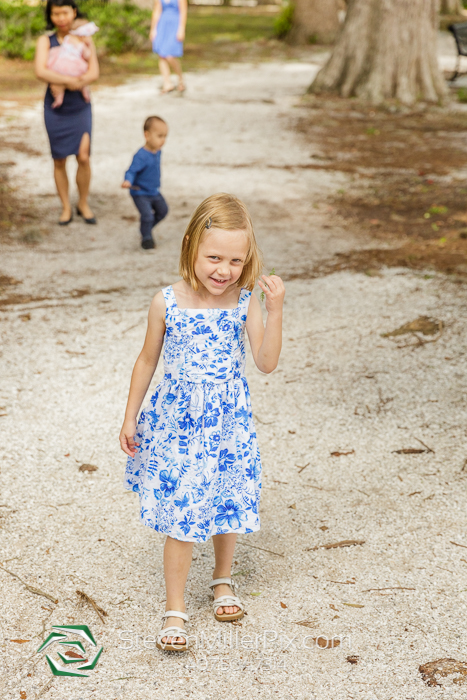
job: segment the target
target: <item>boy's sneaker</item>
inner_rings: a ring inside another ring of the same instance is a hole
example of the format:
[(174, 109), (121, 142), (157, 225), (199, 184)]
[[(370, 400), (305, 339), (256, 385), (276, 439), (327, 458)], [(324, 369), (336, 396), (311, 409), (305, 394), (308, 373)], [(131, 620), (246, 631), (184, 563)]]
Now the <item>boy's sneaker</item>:
[(141, 246), (142, 248), (147, 250), (150, 249), (154, 249), (156, 246), (154, 241), (151, 237), (151, 239), (146, 239), (142, 240)]

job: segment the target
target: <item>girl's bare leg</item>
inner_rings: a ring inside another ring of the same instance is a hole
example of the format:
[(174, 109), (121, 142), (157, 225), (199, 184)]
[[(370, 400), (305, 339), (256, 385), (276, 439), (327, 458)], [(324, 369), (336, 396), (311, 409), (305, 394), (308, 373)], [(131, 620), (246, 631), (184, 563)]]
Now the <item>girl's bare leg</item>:
[(167, 92), (174, 89), (171, 81), (170, 74), (170, 68), (167, 59), (160, 57), (159, 60), (159, 69), (163, 80), (163, 84), (162, 91)]
[(63, 209), (60, 217), (60, 221), (68, 221), (71, 217), (72, 212), (69, 197), (69, 184), (66, 169), (66, 158), (62, 159), (58, 159), (54, 160), (54, 177), (58, 194), (62, 203)]
[[(213, 575), (213, 579), (227, 577), (231, 577), (231, 569), (236, 541), (237, 535), (233, 533), (218, 535), (212, 536), (215, 554), (215, 567)], [(233, 595), (233, 592), (228, 584), (220, 584), (214, 588), (215, 598), (225, 595)], [(236, 606), (225, 606), (220, 608), (216, 611), (219, 615), (223, 613), (230, 614), (235, 613), (240, 609)]]
[[(164, 568), (166, 588), (166, 610), (177, 610), (185, 613), (184, 592), (187, 578), (191, 563), (192, 557), (193, 543), (181, 541), (167, 537), (164, 549)], [(175, 625), (183, 628), (184, 622), (181, 618), (173, 617), (168, 617), (164, 623), (164, 627)], [(186, 640), (182, 638), (163, 637), (162, 642), (175, 642), (182, 643)]]
[(179, 59), (174, 57), (168, 57), (167, 60), (171, 69), (176, 73), (179, 79), (178, 88), (181, 91), (185, 89), (183, 78), (181, 63)]
[(88, 199), (91, 176), (90, 157), (90, 137), (88, 133), (84, 133), (82, 138), (79, 151), (77, 158), (78, 166), (76, 177), (76, 182), (79, 194), (79, 199), (78, 206), (80, 210), (85, 218), (93, 218), (93, 213), (89, 206), (87, 199)]

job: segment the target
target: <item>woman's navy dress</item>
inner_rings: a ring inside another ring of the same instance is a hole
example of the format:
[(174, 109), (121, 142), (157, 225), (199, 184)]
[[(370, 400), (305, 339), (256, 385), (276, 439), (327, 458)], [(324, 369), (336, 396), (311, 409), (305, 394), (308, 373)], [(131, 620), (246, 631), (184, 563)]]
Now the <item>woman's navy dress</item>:
[[(86, 132), (91, 139), (92, 121), (91, 104), (85, 101), (81, 91), (65, 91), (63, 104), (54, 110), (51, 106), (54, 100), (49, 85), (45, 95), (44, 108), (45, 124), (51, 147), (52, 156), (54, 160), (66, 158), (71, 155), (78, 155), (82, 137)], [(58, 37), (54, 34), (49, 37), (51, 47), (59, 46)]]

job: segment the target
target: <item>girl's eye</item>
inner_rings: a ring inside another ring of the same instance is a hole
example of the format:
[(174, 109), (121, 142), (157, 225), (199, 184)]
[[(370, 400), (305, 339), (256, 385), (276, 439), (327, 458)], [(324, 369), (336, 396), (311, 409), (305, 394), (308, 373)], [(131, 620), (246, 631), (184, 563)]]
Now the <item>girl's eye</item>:
[(209, 259), (214, 260), (218, 260), (221, 259), (217, 256), (209, 256)]

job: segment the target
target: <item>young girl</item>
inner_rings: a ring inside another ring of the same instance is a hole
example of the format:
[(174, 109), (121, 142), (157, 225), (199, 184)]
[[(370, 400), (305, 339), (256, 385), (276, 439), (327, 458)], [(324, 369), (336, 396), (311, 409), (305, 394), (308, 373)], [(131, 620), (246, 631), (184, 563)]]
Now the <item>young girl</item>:
[[(270, 373), (276, 368), (281, 350), (284, 286), (280, 277), (263, 275), (258, 284), (264, 294), (268, 318), (264, 329), (260, 302), (251, 292), (261, 271), (261, 255), (256, 243), (252, 223), (245, 205), (232, 195), (222, 193), (209, 196), (194, 212), (183, 239), (180, 262), (181, 280), (157, 293), (150, 306), (146, 339), (133, 371), (125, 418), (120, 435), (121, 448), (128, 456), (125, 487), (139, 493), (142, 522), (167, 536), (164, 552), (164, 565), (166, 588), (166, 625), (157, 636), (157, 647), (181, 652), (188, 648), (188, 640), (182, 624), (189, 619), (185, 613), (184, 590), (192, 558), (193, 543), (213, 539), (215, 558), (214, 575), (210, 585), (214, 593), (213, 613), (218, 621), (238, 620), (244, 615), (243, 603), (234, 595), (230, 573), (237, 534), (257, 531), (260, 526), (258, 511), (261, 486), (261, 466), (245, 370), (244, 332), (246, 327), (254, 360), (260, 371)], [(157, 365), (163, 345), (165, 375), (136, 424), (139, 410)]]

